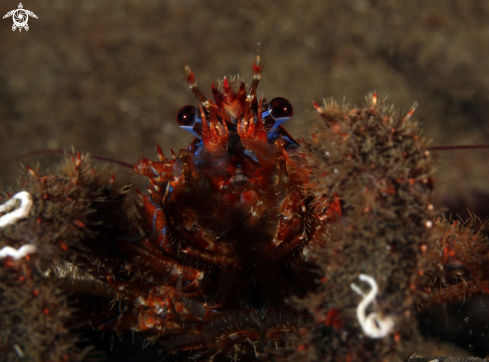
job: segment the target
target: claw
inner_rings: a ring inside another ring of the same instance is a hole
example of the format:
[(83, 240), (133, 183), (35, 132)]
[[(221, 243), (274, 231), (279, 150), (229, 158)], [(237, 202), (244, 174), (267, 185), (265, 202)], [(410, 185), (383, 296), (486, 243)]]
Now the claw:
[(228, 140), (228, 130), (226, 124), (224, 124), (218, 119), (213, 107), (209, 108), (209, 126), (207, 123), (207, 118), (203, 109), (199, 107), (201, 112), (202, 118), (202, 137), (206, 151), (214, 157), (218, 157), (222, 155), (227, 152)]
[(245, 117), (238, 121), (238, 128), (237, 126), (238, 133), (244, 144), (244, 141), (250, 139), (261, 142), (266, 143), (267, 141), (267, 133), (264, 125), (260, 117), (253, 117), (253, 111), (249, 117)]
[(249, 112), (245, 112), (244, 117), (238, 121), (237, 131), (243, 145), (247, 150), (252, 152), (256, 157), (266, 163), (269, 163), (272, 159), (271, 155), (267, 147), (267, 132), (264, 124), (260, 116), (255, 116), (253, 111)]

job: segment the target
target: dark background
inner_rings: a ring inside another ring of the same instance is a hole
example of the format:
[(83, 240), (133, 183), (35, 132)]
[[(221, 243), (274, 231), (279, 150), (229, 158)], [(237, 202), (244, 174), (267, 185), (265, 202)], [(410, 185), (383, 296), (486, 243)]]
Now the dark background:
[[(186, 61), (196, 74), (198, 84), (206, 95), (211, 96), (210, 83), (220, 77), (238, 74), (249, 83), (252, 78), (251, 66), (260, 43), (260, 53), (266, 65), (259, 91), (269, 99), (279, 96), (287, 97), (295, 106), (295, 116), (285, 126), (294, 135), (307, 135), (311, 126), (312, 101), (332, 96), (362, 106), (366, 93), (375, 90), (407, 113), (415, 100), (420, 104), (415, 114), (433, 145), (489, 144), (489, 4), (488, 0), (378, 1), (368, 0), (236, 1), (177, 0), (173, 1), (27, 0), (22, 5), (40, 18), (29, 18), (30, 31), (12, 32), (12, 18), (0, 20), (0, 184), (1, 191), (19, 176), (20, 163), (4, 164), (25, 152), (50, 149), (75, 149), (132, 163), (140, 156), (155, 158), (157, 142), (168, 155), (171, 147), (176, 151), (187, 146), (193, 137), (176, 126), (175, 117), (178, 109), (185, 104), (196, 104), (196, 100), (181, 76)], [(482, 215), (489, 200), (487, 183), (489, 151), (451, 151), (437, 154), (438, 162), (437, 190), (440, 201), (452, 207), (454, 212), (464, 213), (466, 206)], [(18, 7), (17, 0), (1, 0), (0, 16)], [(27, 157), (21, 161), (26, 164), (45, 163), (46, 157)]]

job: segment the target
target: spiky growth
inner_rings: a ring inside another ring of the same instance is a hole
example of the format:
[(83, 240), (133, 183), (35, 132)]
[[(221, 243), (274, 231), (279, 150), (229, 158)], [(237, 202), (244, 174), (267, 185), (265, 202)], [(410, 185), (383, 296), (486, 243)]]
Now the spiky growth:
[[(373, 356), (379, 359), (397, 348), (396, 344), (413, 325), (412, 313), (425, 263), (423, 252), (432, 239), (430, 231), (435, 214), (431, 199), (433, 180), (433, 167), (426, 143), (419, 135), (418, 124), (409, 118), (413, 111), (403, 118), (393, 107), (378, 102), (376, 95), (368, 95), (366, 108), (352, 109), (345, 104), (339, 105), (331, 100), (325, 101), (324, 108), (316, 105), (319, 116), (319, 124), (312, 137), (303, 147), (313, 169), (318, 170), (312, 178), (311, 192), (319, 199), (317, 208), (324, 208), (328, 201), (336, 195), (342, 198), (342, 223), (329, 223), (323, 234), (323, 247), (317, 251), (317, 261), (324, 273), (322, 287), (298, 304), (303, 307), (307, 307), (321, 324), (310, 325), (302, 339), (299, 355), (314, 360), (341, 360), (368, 361)], [(371, 276), (378, 286), (378, 294), (367, 311), (394, 325), (383, 338), (359, 324), (357, 307), (362, 299), (352, 288), (353, 283), (367, 295), (372, 287), (358, 279), (361, 274)]]
[(437, 305), (456, 302), (484, 294), (489, 293), (489, 272), (487, 266), (489, 262), (489, 250), (488, 223), (482, 221), (472, 214), (470, 219), (464, 222), (460, 221), (451, 222), (445, 219), (440, 219), (435, 223), (437, 228), (441, 229), (442, 236), (429, 248), (430, 254), (430, 263), (424, 275), (423, 291), (420, 297), (420, 307), (425, 308)]
[[(120, 219), (124, 217), (122, 206), (126, 190), (107, 172), (96, 171), (89, 165), (88, 156), (79, 153), (72, 157), (67, 156), (65, 162), (52, 174), (43, 177), (29, 167), (27, 174), (16, 189), (26, 191), (32, 196), (33, 204), (28, 216), (0, 229), (0, 248), (9, 246), (17, 249), (27, 244), (34, 245), (36, 252), (16, 260), (10, 257), (0, 260), (0, 359), (4, 361), (16, 361), (23, 357), (30, 361), (82, 361), (89, 350), (76, 348), (80, 338), (73, 328), (77, 327), (77, 311), (70, 305), (69, 296), (78, 292), (100, 294), (98, 282), (87, 275), (75, 275), (73, 269), (67, 268), (65, 262), (95, 263), (94, 268), (101, 265), (100, 259), (116, 249), (104, 242), (122, 231)], [(85, 257), (89, 253), (98, 257), (98, 261)]]
[(2, 326), (0, 333), (0, 359), (4, 361), (18, 361), (22, 356), (31, 361), (82, 361), (86, 352), (75, 348), (79, 341), (78, 335), (70, 331), (67, 326), (72, 317), (73, 309), (69, 307), (66, 297), (55, 284), (44, 283), (39, 271), (33, 264), (34, 260), (30, 261), (23, 260), (17, 263), (5, 262), (0, 268), (0, 278), (1, 282), (0, 297), (0, 319)]

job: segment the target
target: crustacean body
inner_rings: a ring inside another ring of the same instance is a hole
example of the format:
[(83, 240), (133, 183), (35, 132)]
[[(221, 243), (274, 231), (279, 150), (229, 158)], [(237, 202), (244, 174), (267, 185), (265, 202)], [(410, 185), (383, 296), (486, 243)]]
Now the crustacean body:
[[(144, 293), (131, 282), (107, 278), (114, 289), (126, 290), (124, 298), (132, 306), (115, 321), (103, 328), (129, 328), (162, 336), (158, 343), (170, 350), (209, 348), (219, 351), (249, 349), (258, 355), (279, 354), (293, 349), (293, 336), (305, 317), (285, 304), (285, 300), (295, 295), (302, 296), (316, 287), (315, 266), (306, 255), (315, 242), (315, 232), (328, 216), (332, 217), (340, 212), (338, 201), (333, 201), (334, 207), (320, 219), (313, 209), (313, 197), (307, 194), (304, 186), (308, 181), (309, 171), (301, 166), (302, 157), (297, 151), (300, 145), (279, 125), (292, 116), (292, 105), (285, 98), (275, 98), (268, 104), (265, 99), (256, 100), (256, 91), (261, 75), (259, 56), (253, 65), (255, 77), (248, 92), (242, 79), (234, 90), (225, 77), (220, 91), (213, 85), (214, 101), (206, 99), (194, 83), (195, 77), (187, 65), (186, 80), (203, 105), (200, 109), (190, 105), (181, 108), (177, 118), (179, 125), (197, 136), (187, 149), (168, 160), (159, 149), (159, 161), (143, 159), (135, 167), (136, 171), (150, 179), (149, 195), (140, 195), (142, 204), (136, 204), (140, 218), (136, 223), (141, 235), (136, 241), (120, 240), (117, 245), (126, 257), (126, 269), (149, 283)], [(321, 210), (330, 210), (327, 203)]]

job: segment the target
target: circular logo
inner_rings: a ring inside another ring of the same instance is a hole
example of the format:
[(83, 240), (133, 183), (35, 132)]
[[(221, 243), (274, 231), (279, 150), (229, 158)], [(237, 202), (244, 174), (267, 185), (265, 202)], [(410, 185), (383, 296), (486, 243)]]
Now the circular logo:
[(28, 22), (29, 16), (30, 16), (37, 19), (38, 18), (36, 14), (31, 11), (23, 9), (23, 7), (22, 3), (19, 3), (18, 8), (9, 12), (3, 16), (3, 19), (7, 18), (11, 16), (12, 16), (13, 20), (13, 24), (12, 29), (14, 31), (19, 28), (19, 33), (24, 28), (27, 32), (29, 29)]
[(26, 10), (22, 9), (18, 9), (16, 10), (15, 10), (12, 16), (13, 17), (13, 21), (16, 26), (20, 28), (24, 27), (27, 24), (28, 20), (28, 14)]

